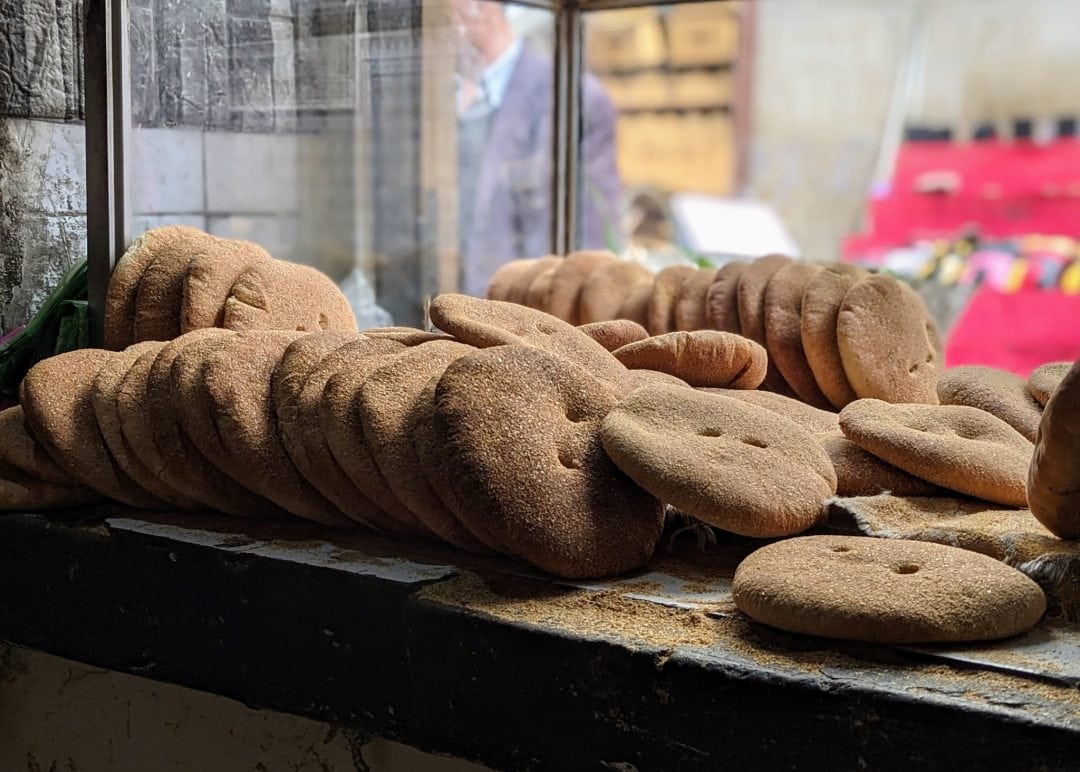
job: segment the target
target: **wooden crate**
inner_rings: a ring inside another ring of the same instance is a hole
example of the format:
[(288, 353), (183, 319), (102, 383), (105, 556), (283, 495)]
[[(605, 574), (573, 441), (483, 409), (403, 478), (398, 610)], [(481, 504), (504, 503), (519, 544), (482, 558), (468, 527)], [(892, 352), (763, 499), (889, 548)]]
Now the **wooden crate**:
[(668, 62), (674, 66), (703, 66), (724, 64), (734, 61), (738, 48), (739, 19), (736, 11), (727, 3), (704, 3), (700, 4), (676, 5), (669, 10), (666, 19), (667, 28)]
[(620, 175), (625, 187), (653, 186), (669, 192), (689, 191), (725, 195), (730, 193), (734, 184), (735, 161), (734, 133), (731, 117), (725, 114), (707, 113), (664, 114), (621, 115), (617, 130), (617, 158)]
[(672, 93), (671, 78), (665, 74), (654, 70), (632, 75), (609, 76), (604, 79), (604, 84), (615, 105), (621, 110), (646, 109), (655, 109), (667, 107), (672, 103)]
[(657, 66), (666, 62), (667, 49), (658, 10), (654, 8), (641, 8), (606, 12), (588, 15), (585, 27), (585, 59), (587, 68), (597, 72), (605, 72)]
[(730, 106), (734, 100), (734, 77), (731, 71), (697, 72), (676, 73), (671, 76), (669, 102), (671, 106), (684, 108)]

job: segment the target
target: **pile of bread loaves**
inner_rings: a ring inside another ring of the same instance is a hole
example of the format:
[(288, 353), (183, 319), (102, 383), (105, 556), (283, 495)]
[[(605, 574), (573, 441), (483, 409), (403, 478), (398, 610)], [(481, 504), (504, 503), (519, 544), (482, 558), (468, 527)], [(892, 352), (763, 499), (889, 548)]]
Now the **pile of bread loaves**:
[[(855, 362), (904, 358), (888, 394), (846, 401), (840, 414), (782, 393), (763, 391), (778, 338), (753, 339), (723, 329), (650, 333), (637, 320), (601, 320), (579, 325), (521, 304), (447, 294), (434, 298), (428, 311), (435, 329), (383, 328), (357, 332), (348, 304), (329, 280), (314, 271), (272, 260), (251, 244), (212, 238), (192, 229), (164, 228), (145, 233), (117, 265), (106, 309), (109, 347), (62, 354), (37, 364), (25, 378), (19, 406), (0, 413), (0, 509), (72, 507), (107, 499), (151, 510), (215, 511), (248, 518), (300, 518), (339, 528), (366, 528), (393, 536), (441, 540), (470, 552), (510, 555), (561, 577), (597, 577), (630, 571), (648, 562), (661, 538), (669, 505), (712, 526), (755, 538), (792, 537), (822, 522), (829, 497), (899, 491), (918, 496), (948, 490), (1021, 507), (1042, 405), (1064, 374), (1061, 368), (1038, 372), (1029, 383), (985, 369), (952, 370), (939, 380), (936, 336), (922, 309), (895, 280), (816, 270), (852, 283), (833, 310), (863, 320), (843, 329)], [(990, 558), (948, 547), (851, 537), (805, 537), (764, 548), (746, 561), (735, 581), (735, 599), (750, 615), (789, 629), (874, 640), (966, 640), (1010, 635), (1036, 623), (1046, 606), (1042, 592), (1028, 577)], [(866, 587), (866, 612), (881, 628), (844, 626), (842, 604), (821, 610), (830, 588)], [(950, 586), (945, 616), (925, 615), (926, 592)], [(822, 585), (790, 570), (803, 563), (834, 575)], [(768, 310), (765, 318), (803, 329), (796, 303), (794, 317)], [(1075, 538), (1076, 516), (1069, 509), (1054, 531)], [(560, 263), (549, 280), (552, 298), (564, 268), (584, 263), (577, 256)], [(771, 286), (786, 264), (754, 292), (779, 306)], [(875, 348), (862, 337), (879, 324)], [(985, 579), (995, 593), (970, 592)], [(626, 264), (604, 255), (600, 268)], [(968, 577), (943, 586), (943, 575)]]
[(837, 263), (824, 265), (773, 254), (750, 262), (733, 261), (718, 269), (675, 265), (654, 274), (642, 265), (602, 252), (578, 252), (567, 257), (520, 260), (506, 264), (492, 277), (486, 297), (530, 306), (577, 325), (624, 318), (641, 324), (651, 335), (707, 329), (736, 333), (765, 347), (769, 362), (763, 388), (826, 410), (838, 410), (857, 398), (875, 398), (890, 402), (936, 403), (935, 386), (942, 367), (941, 344), (934, 324), (919, 296), (906, 284), (888, 275), (875, 275), (858, 266)]

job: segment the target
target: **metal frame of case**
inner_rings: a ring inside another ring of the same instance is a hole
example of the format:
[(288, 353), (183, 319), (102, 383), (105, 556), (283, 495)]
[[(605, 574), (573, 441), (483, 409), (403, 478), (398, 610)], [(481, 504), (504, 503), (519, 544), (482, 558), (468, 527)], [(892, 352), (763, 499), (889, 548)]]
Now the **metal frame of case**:
[[(125, 149), (129, 144), (131, 106), (127, 0), (87, 0), (85, 45), (86, 119), (87, 244), (91, 338), (96, 344), (101, 341), (105, 295), (113, 266), (130, 241), (131, 220), (125, 173)], [(580, 83), (582, 72), (582, 17), (587, 12), (705, 0), (676, 0), (662, 3), (645, 0), (514, 0), (518, 3), (551, 11), (555, 15), (553, 147), (554, 161), (553, 187), (552, 240), (556, 253), (567, 254), (575, 244), (578, 189), (578, 146), (580, 130)]]

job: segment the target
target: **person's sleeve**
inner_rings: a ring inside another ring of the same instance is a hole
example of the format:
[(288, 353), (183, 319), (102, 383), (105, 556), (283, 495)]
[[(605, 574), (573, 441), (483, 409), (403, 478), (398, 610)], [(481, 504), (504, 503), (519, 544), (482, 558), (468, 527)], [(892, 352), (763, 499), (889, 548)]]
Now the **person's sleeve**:
[(616, 159), (616, 110), (599, 80), (587, 73), (582, 84), (582, 103), (581, 172), (579, 247), (584, 248), (620, 248), (622, 244), (619, 222), (621, 211), (621, 188)]

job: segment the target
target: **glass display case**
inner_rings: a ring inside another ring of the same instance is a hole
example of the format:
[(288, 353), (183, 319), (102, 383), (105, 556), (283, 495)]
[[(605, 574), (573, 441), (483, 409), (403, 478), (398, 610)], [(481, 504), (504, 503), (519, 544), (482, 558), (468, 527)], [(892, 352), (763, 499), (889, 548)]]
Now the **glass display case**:
[(495, 0), (97, 0), (89, 3), (86, 42), (88, 243), (92, 304), (99, 309), (110, 267), (132, 236), (159, 222), (190, 223), (217, 235), (252, 238), (278, 257), (314, 265), (342, 283), (370, 322), (422, 323), (425, 300), (443, 290), (483, 294), (492, 272), (509, 259), (605, 248), (655, 268), (677, 262), (712, 265), (778, 251), (806, 259), (856, 261), (901, 275), (918, 285), (946, 335), (961, 325), (951, 364), (984, 358), (986, 318), (1003, 315), (1012, 321), (996, 334), (1024, 337), (1003, 347), (1039, 349), (1024, 361), (984, 361), (1021, 372), (1040, 359), (1080, 355), (1080, 341), (1039, 348), (1051, 336), (1045, 308), (1071, 315), (1080, 280), (1077, 246), (1080, 182), (1076, 135), (1080, 65), (1067, 31), (1080, 10), (1066, 0), (1040, 0), (1023, 13), (1004, 0), (880, 3), (829, 0), (791, 5), (775, 0), (649, 4), (633, 0), (499, 2)]

